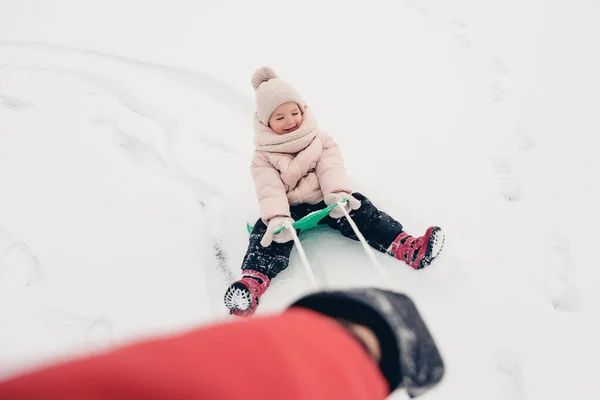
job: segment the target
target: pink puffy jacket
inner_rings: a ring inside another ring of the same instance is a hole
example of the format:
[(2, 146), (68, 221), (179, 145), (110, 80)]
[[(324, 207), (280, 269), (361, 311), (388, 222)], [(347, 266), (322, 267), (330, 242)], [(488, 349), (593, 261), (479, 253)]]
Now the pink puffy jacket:
[(343, 160), (338, 146), (329, 135), (320, 131), (306, 148), (295, 154), (255, 151), (251, 167), (257, 194), (259, 200), (262, 220), (266, 225), (274, 216), (290, 216), (290, 206), (302, 203), (316, 204), (323, 200), (326, 195), (335, 192), (343, 192), (352, 193), (349, 186)]

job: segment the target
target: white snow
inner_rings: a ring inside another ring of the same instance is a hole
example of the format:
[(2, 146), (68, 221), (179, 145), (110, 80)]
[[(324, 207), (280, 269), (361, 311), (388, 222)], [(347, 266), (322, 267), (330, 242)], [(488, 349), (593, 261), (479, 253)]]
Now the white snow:
[[(321, 128), (333, 135), (341, 146), (353, 186), (403, 223), (409, 233), (420, 234), (430, 225), (441, 225), (446, 231), (445, 247), (436, 263), (418, 272), (387, 256), (376, 254), (397, 289), (411, 295), (424, 315), (444, 355), (448, 371), (442, 384), (423, 399), (599, 399), (600, 389), (595, 381), (600, 355), (598, 318), (600, 274), (596, 257), (600, 172), (598, 19), (600, 4), (592, 0), (425, 1), (209, 1), (104, 2), (0, 0), (0, 378), (6, 378), (51, 362), (228, 318), (221, 299), (227, 284), (237, 277), (247, 243), (245, 224), (258, 218), (258, 207), (248, 166), (252, 151), (253, 94), (249, 79), (254, 69), (267, 64), (296, 87), (316, 112)], [(321, 287), (343, 287), (385, 284), (360, 245), (322, 228), (300, 236)], [(313, 289), (295, 250), (290, 267), (278, 276), (262, 299), (259, 314), (275, 312)]]

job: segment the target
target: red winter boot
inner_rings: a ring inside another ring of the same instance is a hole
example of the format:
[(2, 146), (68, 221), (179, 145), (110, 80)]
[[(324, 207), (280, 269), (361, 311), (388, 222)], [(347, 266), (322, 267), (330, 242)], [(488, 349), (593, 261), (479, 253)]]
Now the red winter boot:
[(434, 226), (427, 229), (425, 235), (415, 238), (403, 232), (395, 239), (388, 250), (388, 254), (390, 254), (396, 258), (402, 260), (415, 269), (420, 269), (429, 265), (438, 255), (442, 249), (445, 238), (444, 233), (441, 228)]
[(257, 306), (259, 297), (263, 294), (270, 284), (270, 279), (263, 274), (253, 270), (244, 270), (242, 273), (242, 278), (232, 284), (227, 290), (224, 297), (225, 304), (230, 310), (230, 314), (241, 316), (248, 316), (254, 314)]

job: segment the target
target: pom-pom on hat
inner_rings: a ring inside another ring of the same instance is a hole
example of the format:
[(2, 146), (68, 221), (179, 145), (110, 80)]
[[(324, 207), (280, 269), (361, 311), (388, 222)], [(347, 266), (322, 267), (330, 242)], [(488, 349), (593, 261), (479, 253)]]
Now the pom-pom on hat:
[(279, 78), (277, 74), (269, 67), (261, 67), (254, 72), (252, 76), (251, 83), (255, 90), (255, 94), (256, 110), (258, 119), (263, 125), (268, 126), (269, 119), (274, 110), (282, 104), (289, 102), (297, 103), (300, 108), (301, 112), (304, 112), (305, 104), (301, 97), (289, 83)]

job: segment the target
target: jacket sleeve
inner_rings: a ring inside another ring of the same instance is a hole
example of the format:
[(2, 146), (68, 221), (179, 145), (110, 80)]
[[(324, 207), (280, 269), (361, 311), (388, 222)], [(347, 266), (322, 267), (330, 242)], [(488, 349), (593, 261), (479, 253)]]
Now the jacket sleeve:
[(18, 400), (92, 399), (96, 400), (121, 399), (151, 400), (168, 399), (233, 399), (256, 400), (285, 399), (385, 399), (389, 391), (386, 381), (376, 365), (358, 343), (336, 322), (310, 310), (292, 309), (282, 314), (220, 324), (194, 330), (181, 335), (144, 341), (108, 352), (76, 360), (34, 372), (0, 383), (0, 398)]
[(261, 217), (264, 223), (268, 224), (269, 220), (277, 216), (290, 216), (290, 208), (286, 193), (285, 186), (281, 178), (279, 171), (271, 164), (266, 156), (257, 152), (252, 160), (251, 170), (260, 207)]
[(336, 192), (343, 192), (352, 193), (348, 180), (342, 156), (338, 146), (330, 136), (323, 137), (323, 149), (321, 157), (317, 163), (316, 170), (317, 176), (324, 196)]

